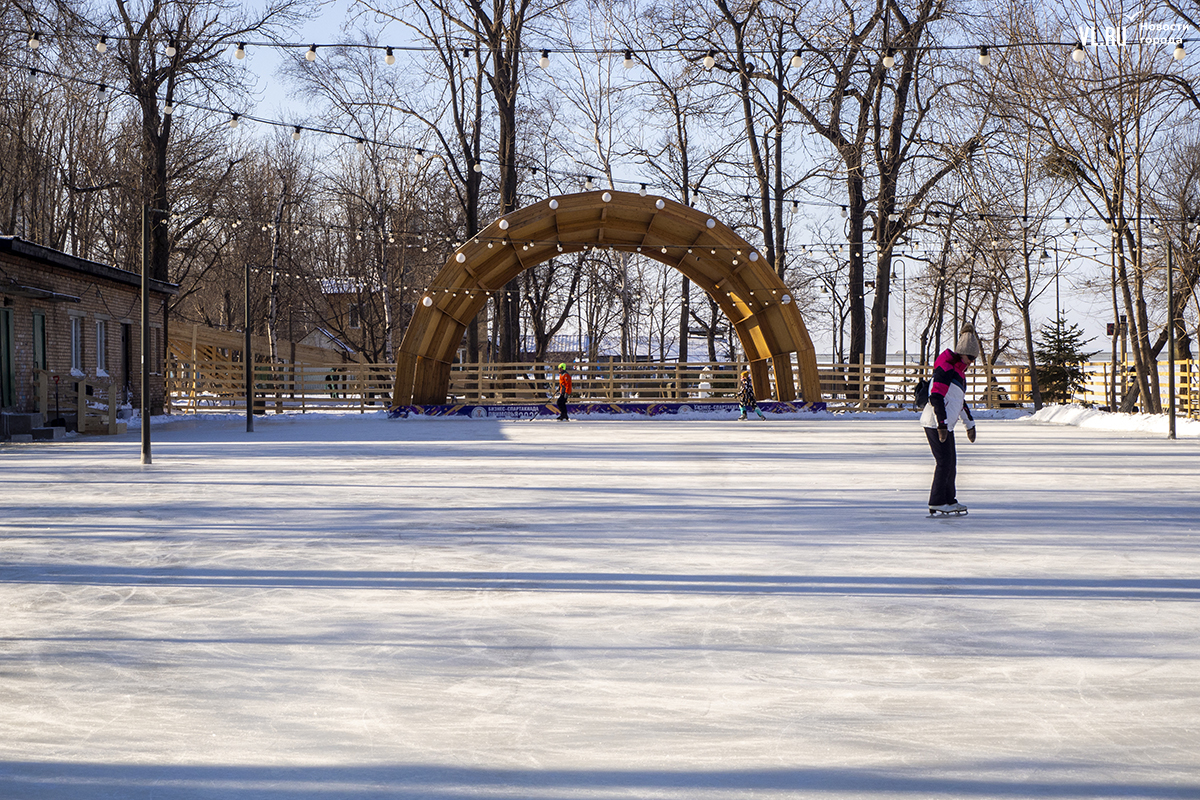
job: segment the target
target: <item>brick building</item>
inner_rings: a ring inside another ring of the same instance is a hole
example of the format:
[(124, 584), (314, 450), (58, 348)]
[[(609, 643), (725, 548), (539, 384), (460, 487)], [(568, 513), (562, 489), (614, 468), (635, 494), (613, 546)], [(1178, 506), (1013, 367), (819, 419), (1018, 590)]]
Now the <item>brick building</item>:
[[(141, 370), (140, 275), (80, 258), (15, 237), (0, 237), (0, 410), (20, 412), (37, 411), (35, 369), (46, 369), (59, 377), (62, 389), (70, 389), (80, 381), (115, 397), (117, 401), (141, 408)], [(164, 340), (166, 301), (178, 287), (154, 280), (150, 281), (151, 371), (150, 411), (160, 414), (164, 401)]]

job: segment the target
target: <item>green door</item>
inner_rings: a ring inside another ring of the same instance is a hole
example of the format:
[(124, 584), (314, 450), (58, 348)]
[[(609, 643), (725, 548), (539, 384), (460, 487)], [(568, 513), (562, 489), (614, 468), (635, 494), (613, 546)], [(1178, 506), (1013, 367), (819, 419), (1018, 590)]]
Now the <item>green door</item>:
[(0, 407), (7, 408), (16, 404), (15, 387), (16, 383), (15, 368), (13, 316), (12, 309), (8, 308), (0, 308)]

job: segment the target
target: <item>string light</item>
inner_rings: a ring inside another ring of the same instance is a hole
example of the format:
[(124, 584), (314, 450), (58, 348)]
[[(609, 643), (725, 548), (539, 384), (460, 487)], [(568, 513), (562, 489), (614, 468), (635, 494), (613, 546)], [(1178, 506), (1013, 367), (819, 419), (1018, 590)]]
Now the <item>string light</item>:
[(96, 45), (95, 48), (98, 53), (102, 54), (106, 53), (108, 45), (107, 42), (107, 37), (102, 35)]
[(1184, 46), (1184, 40), (1180, 40), (1173, 52), (1173, 56), (1175, 60), (1183, 60), (1186, 56), (1186, 52)]
[(1082, 63), (1085, 59), (1085, 53), (1080, 42), (1076, 42), (1071, 53), (1071, 58), (1077, 63)]
[(546, 69), (549, 67), (550, 60), (549, 57), (549, 50), (543, 49), (538, 63), (541, 68)]
[(234, 113), (229, 121), (229, 125), (230, 129), (239, 127), (239, 120), (240, 114)]
[(235, 50), (234, 55), (235, 59), (241, 60), (245, 58), (246, 54), (245, 43), (238, 43)]
[(990, 65), (991, 59), (986, 46), (980, 47), (978, 59), (980, 65), (986, 67)]
[(165, 53), (168, 58), (172, 58), (178, 53), (175, 39), (171, 39), (165, 49)]
[(385, 63), (390, 66), (394, 64), (396, 59), (393, 50), (390, 46), (386, 48), (384, 58)]
[(305, 59), (310, 62), (315, 62), (317, 55), (317, 44), (312, 44), (308, 50), (305, 55)]
[(633, 54), (631, 50), (626, 50), (623, 62), (623, 67), (627, 70), (631, 69), (634, 65)]
[(107, 88), (105, 84), (101, 82), (97, 89), (97, 95), (98, 99), (102, 101), (106, 99), (107, 95)]
[(799, 68), (802, 66), (803, 62), (801, 51), (800, 49), (797, 49), (792, 57), (790, 61), (790, 66), (793, 68)]
[(894, 48), (889, 48), (882, 62), (885, 68), (890, 69), (894, 67), (895, 63)]
[(706, 70), (711, 70), (715, 64), (716, 50), (709, 50), (703, 60), (703, 65)]
[(294, 129), (291, 135), (294, 141), (298, 141), (301, 139), (302, 131), (301, 126), (294, 126)]
[(174, 104), (168, 102), (164, 104), (163, 111), (164, 115), (171, 116), (174, 112), (175, 108)]
[(27, 43), (30, 49), (36, 50), (40, 47), (41, 41), (41, 32), (33, 32)]

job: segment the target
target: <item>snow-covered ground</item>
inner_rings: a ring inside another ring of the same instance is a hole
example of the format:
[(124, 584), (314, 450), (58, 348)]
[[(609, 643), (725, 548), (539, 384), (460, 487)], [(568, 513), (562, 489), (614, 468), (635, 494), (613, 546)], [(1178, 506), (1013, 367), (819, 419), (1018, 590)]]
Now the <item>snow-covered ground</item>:
[(571, 423), (361, 416), (269, 417), (247, 435), (242, 418), (182, 419), (154, 425), (154, 464), (140, 466), (138, 433), (0, 448), (0, 798), (490, 798), (1137, 798), (1200, 797), (1200, 429), (1181, 421), (1177, 442), (1149, 422), (1069, 408), (983, 418), (977, 444), (960, 443), (959, 497), (972, 511), (965, 519), (927, 519), (924, 510), (933, 460), (913, 414), (800, 415), (766, 422), (684, 418), (590, 418)]

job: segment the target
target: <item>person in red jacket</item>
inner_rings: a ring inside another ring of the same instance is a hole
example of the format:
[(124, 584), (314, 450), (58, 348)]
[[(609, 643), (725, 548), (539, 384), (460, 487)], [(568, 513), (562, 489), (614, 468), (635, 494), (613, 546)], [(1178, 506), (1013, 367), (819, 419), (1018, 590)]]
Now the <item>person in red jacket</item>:
[(947, 349), (936, 359), (929, 389), (929, 400), (923, 411), (921, 419), (935, 462), (935, 469), (928, 503), (930, 514), (967, 514), (967, 507), (956, 500), (956, 453), (954, 435), (955, 424), (961, 419), (966, 429), (968, 440), (973, 443), (976, 438), (975, 422), (966, 401), (966, 372), (980, 354), (980, 344), (973, 326), (967, 323), (953, 349)]
[(563, 421), (570, 421), (567, 412), (567, 402), (572, 392), (572, 379), (565, 363), (559, 363), (559, 367), (558, 389), (556, 403), (559, 413), (558, 420)]

